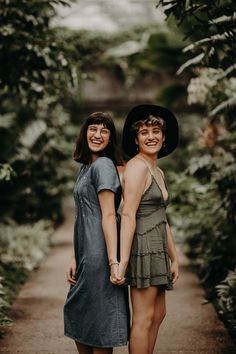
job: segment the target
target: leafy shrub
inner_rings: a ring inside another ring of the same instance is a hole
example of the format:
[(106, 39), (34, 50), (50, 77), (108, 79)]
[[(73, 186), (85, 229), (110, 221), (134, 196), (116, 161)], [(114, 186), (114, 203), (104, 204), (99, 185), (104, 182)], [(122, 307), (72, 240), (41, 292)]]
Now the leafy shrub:
[(35, 268), (40, 262), (43, 258), (49, 247), (49, 237), (52, 232), (51, 223), (44, 221), (39, 221), (32, 225), (17, 225), (13, 220), (7, 224), (0, 224), (0, 242), (1, 264), (5, 265), (10, 264), (14, 264), (14, 265), (29, 271)]
[[(29, 272), (38, 266), (49, 249), (50, 237), (53, 231), (50, 222), (40, 221), (31, 225), (19, 225), (12, 220), (8, 220), (8, 224), (0, 224), (0, 252), (1, 256), (0, 263), (0, 326), (9, 325), (11, 321), (7, 315), (7, 312), (19, 289), (20, 285), (25, 281)], [(2, 334), (0, 329), (0, 335)]]
[[(181, 204), (176, 207), (176, 217), (185, 218), (180, 209), (185, 207), (187, 222), (183, 222), (183, 231), (187, 244), (189, 254), (197, 266), (197, 270), (203, 283), (210, 292), (210, 297), (215, 299), (218, 292), (220, 311), (227, 314), (230, 306), (234, 306), (236, 297), (233, 271), (236, 266), (236, 241), (235, 237), (236, 215), (236, 174), (235, 115), (236, 95), (235, 58), (235, 41), (236, 27), (232, 12), (235, 4), (232, 0), (211, 2), (197, 1), (176, 1), (160, 0), (159, 4), (163, 6), (165, 14), (170, 18), (175, 19), (191, 41), (182, 51), (190, 54), (191, 58), (184, 62), (178, 70), (179, 75), (187, 68), (192, 68), (192, 78), (187, 89), (188, 93), (188, 103), (202, 105), (208, 120), (207, 124), (202, 130), (197, 142), (201, 149), (195, 147), (193, 156), (188, 163), (186, 174), (182, 176), (181, 186), (185, 189), (184, 197), (176, 195), (176, 200)], [(188, 194), (193, 205), (186, 205), (186, 194)], [(236, 317), (236, 312), (231, 310), (232, 320), (235, 325)], [(194, 185), (198, 185), (200, 190), (194, 190)], [(186, 181), (186, 190), (183, 186)]]
[(230, 330), (235, 333), (236, 329), (236, 268), (234, 271), (230, 271), (227, 275), (225, 279), (218, 285), (216, 286), (217, 292), (217, 306), (219, 310), (219, 312), (222, 316), (223, 320), (226, 321), (229, 326)]

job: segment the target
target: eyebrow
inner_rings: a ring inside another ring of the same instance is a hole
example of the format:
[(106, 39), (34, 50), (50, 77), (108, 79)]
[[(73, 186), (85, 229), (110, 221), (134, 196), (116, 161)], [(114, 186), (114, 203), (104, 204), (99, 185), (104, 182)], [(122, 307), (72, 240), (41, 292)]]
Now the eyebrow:
[[(89, 127), (97, 128), (100, 126), (97, 124), (93, 124), (89, 125)], [(101, 128), (101, 129), (105, 129), (110, 130), (108, 128), (103, 125)]]
[[(137, 132), (146, 131), (148, 130), (148, 127), (144, 127), (146, 128), (139, 128), (141, 129)], [(161, 128), (157, 126), (153, 126), (153, 130), (161, 130)]]

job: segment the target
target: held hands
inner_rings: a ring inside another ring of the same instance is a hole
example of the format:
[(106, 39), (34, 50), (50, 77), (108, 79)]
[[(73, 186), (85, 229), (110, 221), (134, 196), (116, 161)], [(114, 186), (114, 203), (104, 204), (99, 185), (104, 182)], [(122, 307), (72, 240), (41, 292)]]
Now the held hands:
[(108, 265), (110, 265), (110, 271), (111, 275), (110, 276), (110, 280), (113, 284), (117, 285), (121, 285), (124, 284), (125, 280), (125, 273), (127, 265), (127, 263), (121, 262), (112, 262)]

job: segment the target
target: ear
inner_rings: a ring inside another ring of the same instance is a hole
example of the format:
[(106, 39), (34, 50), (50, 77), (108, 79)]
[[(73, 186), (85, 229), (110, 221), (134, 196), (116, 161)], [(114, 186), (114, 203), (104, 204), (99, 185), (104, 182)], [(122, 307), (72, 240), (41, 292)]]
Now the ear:
[(136, 137), (135, 140), (135, 144), (138, 145), (138, 141)]

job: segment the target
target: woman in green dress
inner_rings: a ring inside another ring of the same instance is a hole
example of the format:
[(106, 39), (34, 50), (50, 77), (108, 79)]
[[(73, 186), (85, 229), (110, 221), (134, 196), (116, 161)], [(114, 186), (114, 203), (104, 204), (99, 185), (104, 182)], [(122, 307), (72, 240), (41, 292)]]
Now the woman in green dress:
[(119, 266), (120, 284), (125, 280), (131, 287), (132, 317), (132, 324), (129, 348), (130, 354), (149, 354), (153, 353), (154, 348), (159, 328), (166, 314), (165, 295), (165, 290), (171, 290), (178, 277), (178, 259), (172, 233), (166, 217), (166, 209), (169, 199), (163, 171), (158, 166), (158, 159), (173, 152), (178, 142), (178, 124), (174, 115), (168, 110), (162, 107), (153, 105), (140, 105), (132, 109), (128, 115), (124, 126), (122, 143), (124, 152), (131, 158), (126, 166), (123, 178), (124, 198), (121, 226), (121, 257)]

